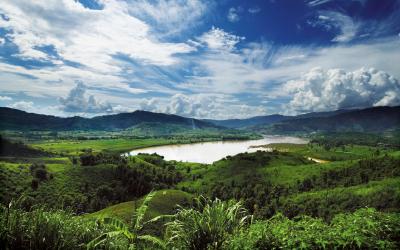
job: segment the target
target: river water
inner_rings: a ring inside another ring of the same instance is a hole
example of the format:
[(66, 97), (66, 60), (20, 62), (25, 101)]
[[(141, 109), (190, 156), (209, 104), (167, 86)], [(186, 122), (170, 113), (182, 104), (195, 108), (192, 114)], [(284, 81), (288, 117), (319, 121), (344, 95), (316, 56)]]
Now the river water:
[(147, 153), (149, 154), (156, 153), (163, 156), (165, 160), (172, 160), (188, 162), (193, 162), (210, 164), (227, 156), (231, 156), (245, 152), (254, 152), (264, 148), (254, 148), (251, 146), (256, 146), (265, 145), (271, 143), (295, 143), (299, 144), (303, 143), (307, 143), (307, 141), (301, 138), (284, 136), (267, 136), (262, 139), (241, 141), (224, 141), (206, 142), (189, 144), (173, 145), (167, 145), (151, 147), (141, 149), (137, 149), (130, 152), (130, 155), (135, 155), (139, 153)]

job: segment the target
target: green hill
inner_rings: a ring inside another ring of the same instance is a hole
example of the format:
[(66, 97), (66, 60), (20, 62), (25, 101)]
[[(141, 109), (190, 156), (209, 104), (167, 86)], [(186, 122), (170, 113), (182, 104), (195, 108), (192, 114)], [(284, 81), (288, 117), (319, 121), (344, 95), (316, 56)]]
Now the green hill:
[(333, 111), (334, 115), (330, 116), (316, 116), (301, 118), (305, 116), (296, 117), (292, 119), (286, 120), (270, 125), (261, 125), (253, 127), (253, 130), (260, 132), (275, 133), (299, 133), (322, 132), (381, 132), (398, 129), (400, 128), (400, 106), (395, 107), (376, 107), (359, 110), (349, 111), (337, 114)]
[(3, 138), (0, 134), (0, 157), (37, 157), (50, 156), (50, 154), (46, 152), (44, 152), (38, 149), (33, 148), (24, 144), (20, 142), (13, 142), (5, 138)]
[[(166, 189), (168, 190), (162, 190), (156, 191), (156, 193), (152, 200), (150, 201), (148, 210), (147, 211), (145, 217), (147, 220), (155, 217), (161, 215), (173, 214), (175, 212), (177, 205), (186, 205), (190, 203), (194, 195), (178, 190)], [(135, 210), (142, 204), (143, 198), (135, 200), (114, 205), (93, 213), (84, 216), (92, 218), (112, 217), (116, 217), (125, 221), (126, 222), (130, 222)]]
[(129, 113), (123, 113), (111, 115), (98, 116), (93, 118), (73, 117), (69, 117), (65, 118), (39, 114), (29, 113), (20, 110), (4, 107), (0, 107), (0, 130), (36, 130), (41, 131), (45, 130), (62, 131), (85, 130), (105, 130), (109, 131), (118, 130), (122, 130), (133, 127), (142, 123), (156, 123), (180, 125), (188, 130), (211, 128), (216, 129), (220, 127), (210, 123), (196, 119), (181, 117), (181, 116), (143, 111), (136, 111)]

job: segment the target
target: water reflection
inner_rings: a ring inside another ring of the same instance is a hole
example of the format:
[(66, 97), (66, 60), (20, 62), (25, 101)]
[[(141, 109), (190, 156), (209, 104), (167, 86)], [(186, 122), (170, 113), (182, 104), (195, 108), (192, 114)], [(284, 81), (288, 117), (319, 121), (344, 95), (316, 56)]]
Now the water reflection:
[(232, 156), (244, 152), (254, 152), (261, 149), (252, 147), (272, 143), (306, 143), (307, 141), (301, 138), (284, 136), (268, 136), (260, 140), (237, 141), (227, 141), (209, 142), (178, 145), (168, 145), (152, 147), (134, 150), (130, 152), (131, 155), (135, 155), (139, 153), (150, 153), (148, 154), (156, 153), (163, 156), (167, 160), (171, 160), (204, 163), (211, 163), (221, 159), (229, 155)]

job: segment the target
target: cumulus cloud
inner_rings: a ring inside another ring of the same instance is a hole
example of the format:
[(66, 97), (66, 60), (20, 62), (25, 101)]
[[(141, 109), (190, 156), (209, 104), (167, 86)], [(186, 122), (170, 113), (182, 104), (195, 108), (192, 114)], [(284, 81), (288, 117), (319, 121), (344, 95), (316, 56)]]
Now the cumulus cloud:
[(142, 110), (180, 115), (185, 117), (225, 119), (236, 117), (234, 118), (245, 118), (258, 115), (264, 115), (267, 113), (267, 109), (262, 106), (252, 106), (241, 103), (232, 96), (213, 94), (199, 94), (191, 95), (179, 93), (166, 100), (153, 98), (148, 99), (143, 101), (140, 106)]
[(97, 101), (93, 95), (86, 97), (85, 93), (87, 88), (82, 82), (78, 82), (75, 88), (71, 89), (67, 97), (59, 99), (61, 105), (62, 105), (61, 109), (66, 112), (83, 113), (108, 113), (113, 112), (113, 109), (109, 103), (104, 103)]
[(213, 26), (209, 31), (202, 34), (197, 40), (202, 43), (206, 45), (207, 45), (207, 47), (213, 50), (225, 50), (229, 51), (234, 49), (236, 44), (245, 39), (244, 37), (237, 36), (228, 32), (224, 31), (223, 29), (217, 28)]
[(340, 69), (333, 69), (325, 70), (321, 68), (314, 68), (306, 73), (299, 79), (287, 82), (285, 86), (286, 90), (294, 96), (287, 106), (289, 112), (300, 113), (314, 111), (324, 111), (348, 108), (361, 108), (375, 106), (388, 106), (400, 105), (400, 85), (398, 80), (388, 73), (372, 68), (364, 68), (354, 71), (347, 71)]
[(0, 101), (10, 101), (13, 99), (11, 97), (5, 96), (0, 96)]

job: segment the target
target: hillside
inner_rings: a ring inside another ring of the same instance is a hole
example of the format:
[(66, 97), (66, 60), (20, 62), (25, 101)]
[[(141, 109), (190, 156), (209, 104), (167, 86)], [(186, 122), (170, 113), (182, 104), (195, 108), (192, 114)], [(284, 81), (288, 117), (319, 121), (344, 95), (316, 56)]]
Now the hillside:
[(350, 111), (329, 116), (325, 115), (321, 117), (294, 118), (270, 125), (270, 124), (254, 126), (252, 129), (259, 132), (272, 133), (299, 133), (322, 132), (381, 132), (398, 129), (400, 128), (400, 106), (395, 107), (376, 107), (359, 110)]
[(262, 124), (264, 125), (271, 124), (286, 120), (292, 118), (289, 116), (285, 116), (277, 114), (273, 114), (275, 115), (259, 116), (253, 117), (245, 119), (232, 119), (222, 120), (204, 119), (203, 121), (209, 122), (214, 124), (220, 126), (231, 128), (241, 128), (258, 125)]
[[(173, 214), (176, 209), (176, 205), (182, 205), (189, 204), (191, 199), (193, 198), (193, 195), (179, 190), (167, 189), (169, 190), (162, 190), (156, 191), (155, 195), (149, 204), (149, 207), (146, 213), (145, 218), (150, 219), (160, 215)], [(135, 210), (140, 206), (143, 201), (143, 198), (137, 199), (137, 200), (125, 202), (114, 205), (93, 213), (84, 216), (91, 218), (112, 217), (116, 217), (125, 221), (126, 222), (131, 222)]]
[(4, 138), (0, 135), (0, 157), (38, 157), (49, 156), (50, 154), (34, 148), (28, 146), (22, 143), (18, 142), (13, 142), (9, 140)]
[(143, 111), (135, 111), (131, 113), (123, 113), (111, 115), (98, 116), (93, 118), (73, 117), (64, 118), (53, 116), (30, 113), (15, 109), (3, 107), (0, 107), (0, 130), (50, 130), (57, 131), (90, 130), (105, 130), (109, 131), (118, 130), (122, 130), (133, 127), (142, 123), (157, 123), (179, 125), (189, 130), (210, 128), (214, 129), (218, 129), (219, 127), (213, 124), (200, 120), (173, 115)]

